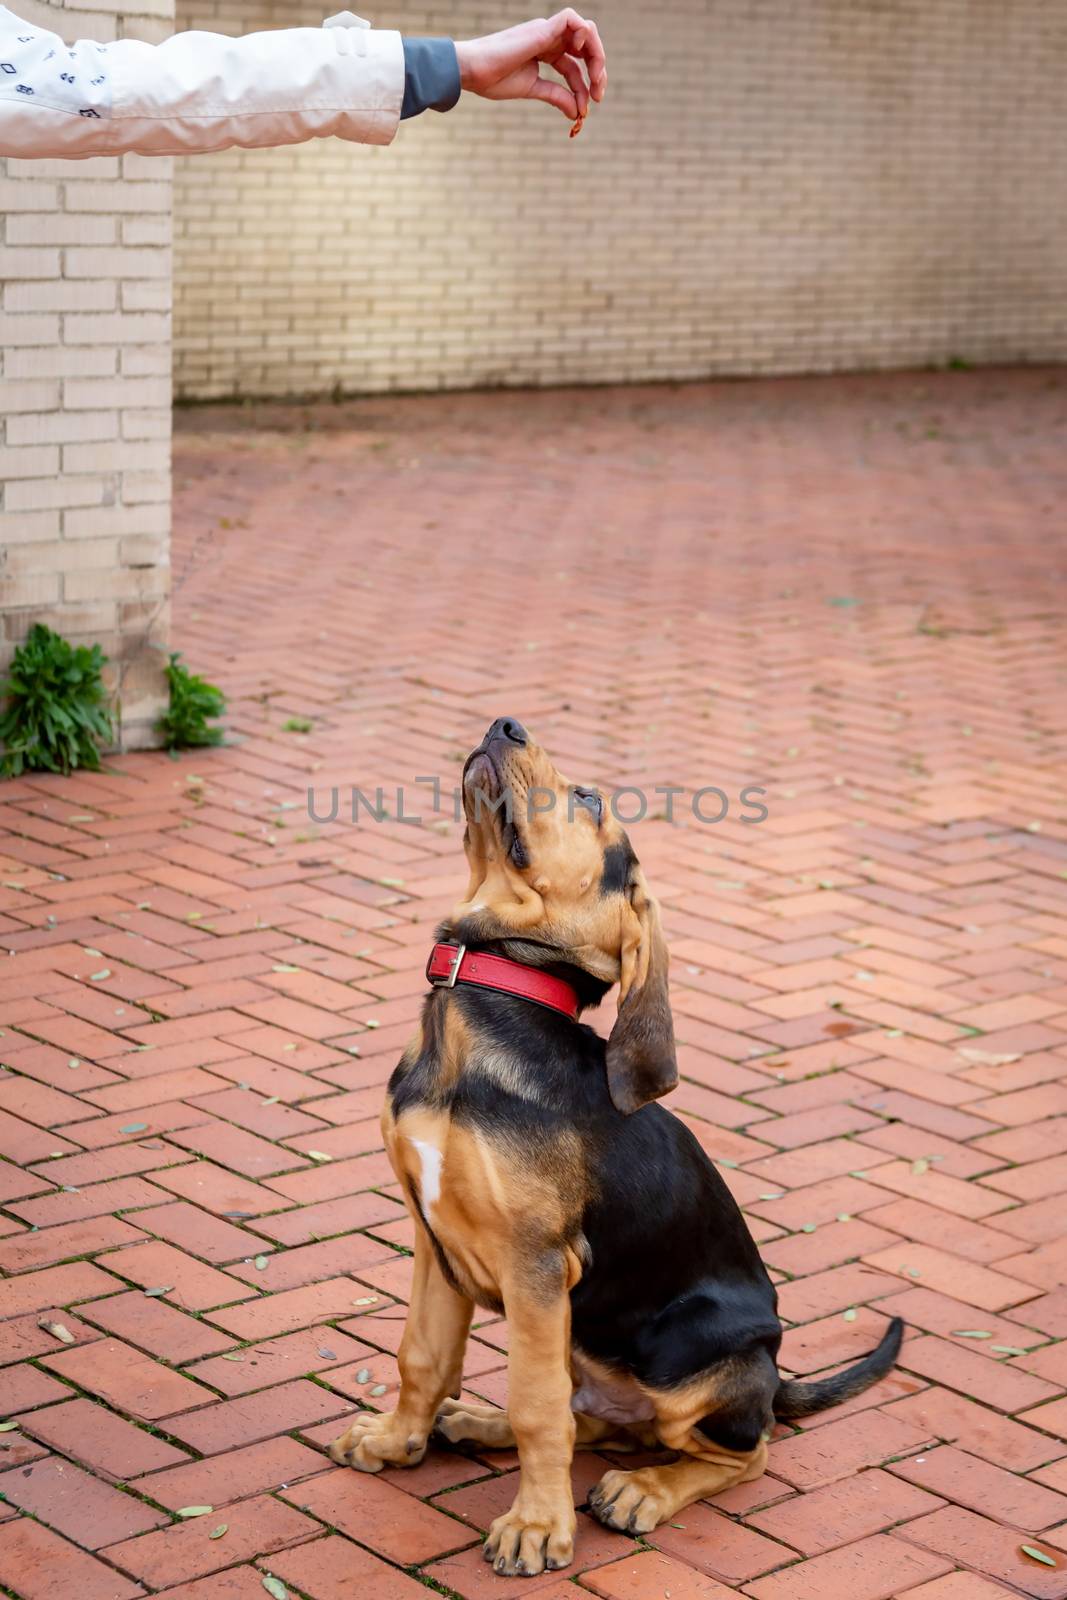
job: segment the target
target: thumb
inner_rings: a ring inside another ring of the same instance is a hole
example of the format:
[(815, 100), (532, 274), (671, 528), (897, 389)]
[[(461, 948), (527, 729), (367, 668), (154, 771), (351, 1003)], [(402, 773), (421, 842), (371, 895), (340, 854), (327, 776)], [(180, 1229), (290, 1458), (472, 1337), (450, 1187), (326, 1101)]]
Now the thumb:
[(575, 96), (569, 88), (558, 82), (538, 76), (532, 83), (527, 98), (540, 100), (553, 106), (565, 115), (571, 121), (577, 120), (579, 113)]

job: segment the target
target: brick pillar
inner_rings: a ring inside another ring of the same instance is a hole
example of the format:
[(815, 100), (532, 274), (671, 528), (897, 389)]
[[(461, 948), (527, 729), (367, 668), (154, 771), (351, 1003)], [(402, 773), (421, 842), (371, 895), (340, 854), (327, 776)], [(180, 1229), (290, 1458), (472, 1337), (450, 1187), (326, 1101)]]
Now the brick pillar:
[[(169, 624), (170, 442), (171, 160), (128, 156), (77, 161), (0, 161), (0, 429), (0, 669), (34, 622), (41, 621), (78, 643), (103, 645), (120, 718), (120, 748), (151, 746), (163, 696), (162, 668)], [(121, 14), (111, 0), (57, 6), (14, 0), (13, 9), (32, 24), (48, 27), (65, 37), (108, 41), (125, 34), (154, 41), (172, 30), (172, 0), (135, 0)]]

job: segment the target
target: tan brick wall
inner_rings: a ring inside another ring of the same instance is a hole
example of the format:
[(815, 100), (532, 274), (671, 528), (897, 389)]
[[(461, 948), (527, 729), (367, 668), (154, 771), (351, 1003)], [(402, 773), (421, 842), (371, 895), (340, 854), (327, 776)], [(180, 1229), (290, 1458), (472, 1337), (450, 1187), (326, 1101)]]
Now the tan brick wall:
[[(168, 625), (170, 504), (170, 343), (172, 163), (128, 156), (80, 161), (0, 160), (0, 618), (0, 667), (35, 621), (43, 621), (76, 643), (100, 643), (108, 656), (126, 749), (150, 743), (163, 698), (162, 668)], [(172, 0), (131, 0), (131, 9), (119, 11), (103, 0), (60, 7), (19, 0), (17, 14), (71, 38), (161, 37), (172, 30)]]
[[(326, 143), (273, 152), (230, 153), (176, 164), (177, 392), (187, 396), (632, 380), (972, 361), (1067, 358), (1067, 8), (1061, 0), (672, 0), (659, 6), (616, 0), (595, 12), (609, 45), (612, 80), (607, 104), (575, 142), (559, 115), (543, 107), (470, 104), (404, 125), (389, 151)], [(403, 31), (472, 35), (522, 16), (522, 5), (396, 3), (371, 17)], [(178, 22), (230, 31), (317, 21), (332, 8), (258, 0), (179, 0)]]

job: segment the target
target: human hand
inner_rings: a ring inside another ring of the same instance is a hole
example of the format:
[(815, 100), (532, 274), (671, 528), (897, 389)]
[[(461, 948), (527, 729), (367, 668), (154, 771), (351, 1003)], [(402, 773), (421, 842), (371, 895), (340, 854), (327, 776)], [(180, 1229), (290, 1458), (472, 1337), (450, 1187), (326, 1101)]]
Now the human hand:
[[(456, 43), (462, 88), (493, 100), (538, 99), (556, 107), (573, 123), (572, 134), (579, 132), (591, 99), (599, 103), (604, 98), (607, 80), (604, 51), (596, 25), (568, 8), (547, 19), (533, 20), (479, 39)], [(540, 63), (551, 65), (565, 80), (564, 85), (540, 75)]]

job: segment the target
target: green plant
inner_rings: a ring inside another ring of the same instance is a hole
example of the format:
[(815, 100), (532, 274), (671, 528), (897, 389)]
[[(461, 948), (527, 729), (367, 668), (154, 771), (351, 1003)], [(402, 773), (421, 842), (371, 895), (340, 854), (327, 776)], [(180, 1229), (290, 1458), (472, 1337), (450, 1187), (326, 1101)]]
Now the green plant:
[(182, 748), (219, 745), (224, 737), (222, 728), (208, 726), (208, 720), (220, 717), (225, 709), (225, 698), (218, 687), (191, 673), (180, 661), (180, 654), (176, 652), (170, 655), (166, 671), (170, 695), (168, 710), (159, 719), (158, 725), (166, 748), (172, 751)]
[(112, 738), (112, 720), (100, 671), (107, 660), (100, 646), (75, 646), (39, 622), (16, 650), (6, 679), (0, 687), (8, 700), (0, 719), (0, 741), (6, 747), (0, 761), (1, 776), (16, 776), (27, 770), (44, 770), (66, 774), (76, 767), (100, 769), (100, 745)]

